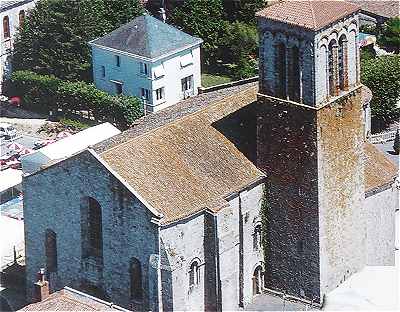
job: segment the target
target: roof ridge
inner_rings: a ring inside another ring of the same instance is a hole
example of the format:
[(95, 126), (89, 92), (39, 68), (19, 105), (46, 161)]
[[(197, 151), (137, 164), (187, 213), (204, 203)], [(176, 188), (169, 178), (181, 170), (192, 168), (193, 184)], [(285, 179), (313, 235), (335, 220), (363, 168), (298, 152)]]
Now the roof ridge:
[(308, 0), (308, 3), (311, 9), (312, 19), (314, 27), (315, 28), (317, 28), (316, 18), (312, 2), (312, 0)]

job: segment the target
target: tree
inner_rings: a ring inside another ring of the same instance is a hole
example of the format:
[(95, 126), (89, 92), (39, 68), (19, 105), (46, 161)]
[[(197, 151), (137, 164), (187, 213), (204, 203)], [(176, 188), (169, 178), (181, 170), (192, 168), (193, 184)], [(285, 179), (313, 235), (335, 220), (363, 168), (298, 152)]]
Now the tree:
[(170, 17), (171, 22), (176, 26), (189, 34), (199, 37), (205, 41), (202, 46), (203, 50), (203, 59), (206, 64), (209, 64), (217, 61), (217, 55), (219, 44), (219, 39), (224, 31), (223, 26), (223, 19), (224, 15), (223, 9), (222, 0), (186, 0), (181, 6), (177, 6), (173, 11)]
[(104, 0), (106, 12), (109, 12), (106, 14), (109, 23), (115, 28), (127, 23), (137, 16), (141, 15), (145, 13), (145, 11), (142, 5), (139, 1), (135, 0)]
[(373, 130), (381, 130), (391, 121), (399, 117), (399, 109), (397, 105), (398, 101), (400, 98), (400, 55), (387, 55), (368, 60), (363, 60), (361, 63), (361, 79), (363, 84), (370, 88), (373, 94), (373, 97), (371, 101), (371, 108), (373, 123)]
[[(27, 17), (16, 38), (14, 46), (13, 68), (17, 70), (30, 70), (40, 74), (53, 75), (62, 79), (91, 81), (91, 54), (88, 42), (109, 32), (118, 27), (123, 22), (129, 18), (130, 14), (138, 14), (138, 0), (131, 0), (121, 7), (114, 6), (112, 11), (110, 0), (40, 0)], [(117, 9), (121, 10), (119, 15)]]
[(236, 1), (228, 0), (224, 0), (223, 2), (226, 18), (230, 21), (239, 21), (245, 23), (251, 24), (255, 24), (256, 22), (255, 14), (266, 6), (267, 0), (240, 0)]
[(399, 130), (397, 130), (394, 142), (393, 147), (394, 150), (397, 155), (400, 153), (400, 139)]
[(396, 17), (389, 20), (384, 24), (381, 34), (379, 42), (383, 44), (386, 48), (393, 49), (396, 53), (400, 53), (400, 17)]

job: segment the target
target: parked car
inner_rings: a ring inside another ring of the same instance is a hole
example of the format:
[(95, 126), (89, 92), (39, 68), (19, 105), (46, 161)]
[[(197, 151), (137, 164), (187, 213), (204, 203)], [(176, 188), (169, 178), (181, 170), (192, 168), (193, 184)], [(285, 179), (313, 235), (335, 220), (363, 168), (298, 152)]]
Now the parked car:
[(17, 133), (16, 129), (10, 124), (6, 123), (0, 123), (0, 137), (4, 137), (6, 139), (10, 139), (16, 137)]

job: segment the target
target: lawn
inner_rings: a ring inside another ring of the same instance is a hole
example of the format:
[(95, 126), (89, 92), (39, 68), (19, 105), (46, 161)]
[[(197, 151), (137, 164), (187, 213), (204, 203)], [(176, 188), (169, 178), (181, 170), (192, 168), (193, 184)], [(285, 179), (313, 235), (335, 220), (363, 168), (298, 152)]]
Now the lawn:
[(230, 82), (232, 81), (232, 78), (227, 76), (214, 74), (204, 73), (202, 75), (202, 86), (205, 87), (209, 87), (218, 85)]

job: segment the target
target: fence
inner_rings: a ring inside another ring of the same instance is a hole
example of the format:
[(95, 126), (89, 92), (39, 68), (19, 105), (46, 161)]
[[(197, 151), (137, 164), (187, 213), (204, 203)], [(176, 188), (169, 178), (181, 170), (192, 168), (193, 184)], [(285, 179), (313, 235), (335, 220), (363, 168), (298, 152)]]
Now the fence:
[(394, 140), (395, 139), (396, 131), (387, 131), (389, 132), (384, 132), (372, 135), (369, 138), (369, 142), (374, 144), (378, 143), (382, 143)]

